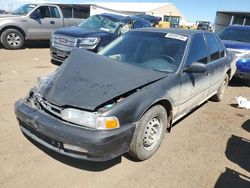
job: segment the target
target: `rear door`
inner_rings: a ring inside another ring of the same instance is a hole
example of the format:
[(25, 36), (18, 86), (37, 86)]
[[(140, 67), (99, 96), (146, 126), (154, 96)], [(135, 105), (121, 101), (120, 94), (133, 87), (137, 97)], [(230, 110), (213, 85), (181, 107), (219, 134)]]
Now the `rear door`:
[[(208, 73), (188, 73), (183, 71), (180, 76), (181, 84), (180, 105), (178, 112), (181, 114), (189, 112), (192, 108), (200, 104), (206, 98), (208, 90), (210, 83), (210, 78)], [(194, 62), (200, 62), (206, 64), (207, 64), (208, 61), (206, 44), (205, 43), (203, 34), (200, 33), (193, 35), (184, 68), (189, 65), (190, 65)]]
[(213, 33), (204, 33), (208, 51), (208, 59), (207, 68), (210, 75), (210, 82), (209, 95), (211, 95), (215, 93), (217, 91), (221, 84), (224, 78), (224, 68), (226, 61), (224, 49), (221, 43), (220, 44), (216, 37)]

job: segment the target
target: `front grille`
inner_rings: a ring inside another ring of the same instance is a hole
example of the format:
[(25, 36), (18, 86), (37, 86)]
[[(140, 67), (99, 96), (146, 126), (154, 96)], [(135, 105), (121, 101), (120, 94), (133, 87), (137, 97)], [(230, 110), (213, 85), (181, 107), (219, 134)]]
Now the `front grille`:
[(63, 109), (46, 101), (44, 100), (40, 100), (39, 102), (43, 109), (47, 111), (48, 111), (54, 115), (59, 116), (57, 117), (61, 117), (61, 112)]
[(76, 38), (62, 35), (53, 35), (52, 44), (52, 46), (56, 48), (64, 51), (69, 51), (67, 52), (74, 50), (72, 49), (76, 46), (77, 40)]

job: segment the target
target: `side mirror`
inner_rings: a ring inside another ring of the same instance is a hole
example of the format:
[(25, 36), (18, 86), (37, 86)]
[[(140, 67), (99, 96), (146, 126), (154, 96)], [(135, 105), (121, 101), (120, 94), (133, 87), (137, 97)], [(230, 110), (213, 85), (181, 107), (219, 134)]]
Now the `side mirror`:
[(198, 62), (193, 62), (192, 64), (184, 68), (184, 72), (193, 73), (205, 73), (207, 72), (207, 68), (205, 64)]
[(39, 11), (35, 10), (30, 16), (30, 18), (35, 19), (41, 19), (41, 15)]

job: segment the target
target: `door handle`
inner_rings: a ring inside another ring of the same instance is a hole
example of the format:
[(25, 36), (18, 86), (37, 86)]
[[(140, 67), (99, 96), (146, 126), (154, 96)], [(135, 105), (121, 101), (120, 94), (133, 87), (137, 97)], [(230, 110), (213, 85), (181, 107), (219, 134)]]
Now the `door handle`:
[(50, 21), (50, 24), (55, 24), (55, 21)]

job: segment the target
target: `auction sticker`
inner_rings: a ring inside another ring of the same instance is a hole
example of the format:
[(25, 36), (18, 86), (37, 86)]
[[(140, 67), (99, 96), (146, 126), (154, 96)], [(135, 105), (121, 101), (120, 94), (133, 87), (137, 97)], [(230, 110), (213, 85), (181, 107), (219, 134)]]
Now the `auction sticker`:
[(168, 33), (164, 36), (167, 38), (178, 39), (176, 40), (186, 41), (188, 38), (189, 37), (177, 34), (172, 33)]

